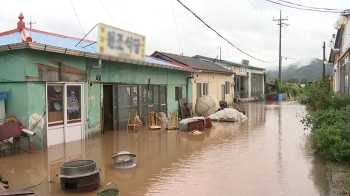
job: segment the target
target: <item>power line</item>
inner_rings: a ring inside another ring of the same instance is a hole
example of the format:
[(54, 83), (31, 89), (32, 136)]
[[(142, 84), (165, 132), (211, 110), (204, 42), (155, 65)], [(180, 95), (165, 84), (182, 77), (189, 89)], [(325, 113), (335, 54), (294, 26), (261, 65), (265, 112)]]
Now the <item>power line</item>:
[(137, 32), (136, 28), (135, 28), (129, 19), (127, 15), (124, 11), (121, 5), (118, 0), (115, 1), (118, 3), (118, 4), (124, 15), (128, 21), (129, 23), (136, 32)]
[(191, 10), (179, 0), (177, 0), (180, 4), (190, 12), (205, 25), (210, 29), (216, 33), (217, 35), (223, 39), (232, 46), (242, 53), (252, 58), (261, 62), (269, 63), (273, 63), (271, 62), (262, 60), (255, 57), (243, 51), (239, 48), (233, 44), (220, 34), (214, 29), (205, 22)]
[(75, 14), (81, 28), (84, 34), (85, 34), (85, 32), (80, 21), (78, 16), (74, 5), (73, 0), (71, 0), (71, 3)]
[(266, 0), (266, 1), (276, 4), (287, 7), (301, 10), (310, 11), (318, 12), (329, 13), (340, 13), (340, 11), (323, 10), (311, 9), (307, 8), (295, 7), (288, 5), (286, 5), (282, 3), (277, 2), (270, 0)]
[(116, 26), (116, 24), (108, 11), (104, 5), (101, 0), (99, 0), (104, 9), (107, 13), (115, 26)]
[[(288, 25), (286, 26), (290, 25), (282, 22), (282, 21), (286, 21), (289, 19), (283, 19), (282, 16), (281, 9), (280, 11), (280, 17), (277, 19), (273, 19), (273, 21), (278, 21), (279, 29), (279, 78), (281, 85), (282, 83), (282, 60), (281, 49), (281, 45), (282, 39), (281, 41), (282, 35), (282, 29), (283, 25)], [(280, 93), (279, 91), (278, 93)]]
[(307, 6), (291, 2), (283, 0), (278, 0), (278, 1), (294, 5), (306, 8), (314, 9), (318, 9), (322, 10), (323, 9), (323, 10), (336, 11), (340, 11), (340, 12), (344, 10), (338, 9), (326, 8), (320, 8), (309, 6)]
[(180, 46), (182, 54), (183, 56), (183, 48), (182, 47), (180, 38), (177, 25), (175, 14), (174, 8), (172, 0), (170, 0), (171, 2), (172, 9), (173, 13), (174, 21), (175, 25), (178, 38), (178, 39)]

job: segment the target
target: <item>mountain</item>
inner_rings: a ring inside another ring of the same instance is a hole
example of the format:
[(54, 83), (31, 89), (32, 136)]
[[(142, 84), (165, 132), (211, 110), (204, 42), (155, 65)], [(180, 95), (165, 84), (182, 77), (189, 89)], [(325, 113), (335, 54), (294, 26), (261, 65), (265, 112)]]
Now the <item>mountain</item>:
[[(322, 68), (323, 62), (321, 59), (313, 58), (315, 59), (301, 60), (297, 61), (287, 66), (286, 68), (282, 69), (282, 76), (283, 80), (287, 80), (293, 78), (301, 80), (304, 79), (311, 81), (315, 80), (321, 77), (322, 75)], [(278, 77), (279, 72), (275, 70), (268, 70), (267, 80), (273, 80)], [(332, 74), (333, 73), (332, 68), (331, 66), (327, 66), (326, 69), (326, 75)]]

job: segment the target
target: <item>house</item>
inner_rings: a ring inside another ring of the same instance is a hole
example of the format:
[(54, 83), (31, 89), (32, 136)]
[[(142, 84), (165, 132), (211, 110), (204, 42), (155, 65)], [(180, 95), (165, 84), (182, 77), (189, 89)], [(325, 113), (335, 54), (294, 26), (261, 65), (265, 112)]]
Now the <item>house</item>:
[(265, 69), (263, 68), (251, 66), (249, 65), (249, 61), (245, 60), (242, 60), (242, 63), (238, 63), (230, 61), (225, 60), (221, 60), (208, 57), (199, 55), (193, 56), (195, 58), (214, 62), (222, 67), (232, 71), (235, 74), (233, 75), (234, 81), (234, 86), (232, 87), (233, 97), (238, 98), (245, 98), (260, 97), (261, 94), (264, 94), (264, 75)]
[[(350, 10), (345, 10), (339, 17), (335, 25), (338, 29), (335, 38), (334, 45), (330, 53), (329, 63), (333, 64), (333, 90), (336, 92), (350, 94), (349, 87), (349, 77), (350, 73), (349, 71), (350, 65), (349, 67), (350, 61), (350, 21), (349, 23), (350, 17)], [(341, 24), (338, 23), (341, 22)]]
[(191, 81), (192, 85), (192, 89), (188, 89), (188, 94), (192, 94), (192, 100), (188, 99), (188, 103), (192, 103), (193, 109), (195, 105), (198, 98), (204, 95), (214, 95), (220, 101), (224, 101), (232, 105), (233, 99), (231, 92), (231, 84), (233, 83), (232, 76), (233, 72), (229, 70), (219, 66), (214, 63), (200, 60), (195, 58), (173, 54), (155, 51), (151, 56), (175, 63), (180, 63), (194, 68), (198, 72), (193, 73)]
[(178, 109), (177, 95), (191, 99), (191, 94), (187, 96), (185, 89), (191, 89), (192, 85), (188, 81), (194, 70), (186, 65), (173, 63), (145, 55), (144, 61), (119, 58), (96, 53), (96, 42), (89, 40), (32, 29), (26, 28), (21, 14), (16, 29), (0, 33), (0, 91), (12, 90), (5, 103), (6, 114), (13, 114), (29, 129), (35, 132), (36, 136), (31, 138), (31, 143), (41, 148), (83, 139), (94, 133), (99, 133), (104, 130), (117, 130), (126, 128), (130, 109), (135, 109), (140, 117), (147, 122), (149, 112), (152, 111), (168, 113)]

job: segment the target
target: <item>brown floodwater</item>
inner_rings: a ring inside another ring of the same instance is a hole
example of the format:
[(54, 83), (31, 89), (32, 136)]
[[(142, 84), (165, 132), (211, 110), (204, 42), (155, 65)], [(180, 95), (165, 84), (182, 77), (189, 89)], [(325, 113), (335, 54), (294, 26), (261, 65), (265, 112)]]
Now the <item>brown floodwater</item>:
[[(60, 189), (59, 178), (55, 176), (60, 170), (60, 165), (65, 162), (80, 159), (94, 159), (101, 170), (101, 189), (109, 182), (114, 182), (121, 191), (121, 196), (153, 196), (160, 195), (173, 196), (208, 195), (222, 196), (245, 195), (293, 196), (308, 195), (329, 195), (329, 188), (326, 176), (326, 167), (323, 161), (313, 155), (307, 133), (303, 130), (303, 125), (299, 122), (303, 113), (305, 113), (305, 107), (296, 103), (258, 103), (239, 104), (239, 108), (246, 111), (249, 120), (241, 123), (231, 123), (213, 122), (213, 128), (205, 130), (201, 135), (193, 135), (183, 132), (160, 130), (162, 131), (150, 131), (145, 129), (139, 133), (129, 133), (125, 131), (108, 131), (100, 136), (95, 136), (83, 141), (54, 146), (42, 151), (30, 154), (26, 153), (0, 158), (0, 172), (5, 180), (9, 180), (11, 190), (19, 190), (35, 185), (32, 189), (37, 195), (72, 195), (64, 192)], [(127, 150), (136, 153), (136, 168), (122, 170), (113, 168), (112, 152)], [(96, 195), (96, 191), (81, 195)]]

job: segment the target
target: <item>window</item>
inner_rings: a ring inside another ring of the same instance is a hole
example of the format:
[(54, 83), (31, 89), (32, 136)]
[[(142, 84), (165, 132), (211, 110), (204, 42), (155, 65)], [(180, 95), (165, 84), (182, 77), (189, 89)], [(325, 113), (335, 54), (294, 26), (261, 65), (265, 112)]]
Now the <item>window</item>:
[(208, 83), (203, 83), (203, 95), (208, 95)]
[(77, 86), (69, 85), (67, 87), (67, 120), (80, 120), (81, 118), (81, 86)]
[(230, 94), (230, 83), (231, 82), (227, 81), (225, 83), (225, 94)]
[(201, 92), (202, 88), (202, 84), (201, 83), (197, 83), (197, 98), (201, 97), (202, 95), (202, 90)]
[(63, 84), (51, 84), (47, 86), (47, 93), (48, 113), (48, 120), (49, 126), (52, 125), (58, 125), (62, 124), (63, 125), (64, 114), (63, 111), (63, 94), (64, 88)]
[(182, 87), (175, 87), (175, 100), (178, 101), (181, 97), (182, 99)]

